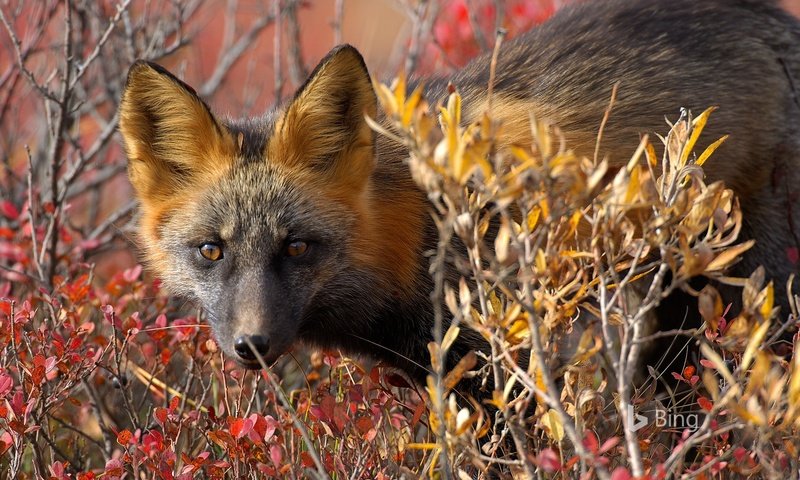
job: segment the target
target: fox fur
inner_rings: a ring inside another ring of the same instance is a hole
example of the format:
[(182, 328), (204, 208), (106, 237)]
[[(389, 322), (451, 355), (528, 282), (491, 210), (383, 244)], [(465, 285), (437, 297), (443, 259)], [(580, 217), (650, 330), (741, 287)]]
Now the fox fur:
[[(148, 265), (175, 294), (197, 301), (205, 308), (220, 346), (246, 368), (260, 368), (261, 362), (236, 347), (238, 338), (260, 338), (259, 352), (269, 364), (298, 342), (372, 356), (405, 370), (422, 383), (430, 364), (427, 343), (432, 340), (433, 312), (427, 252), (436, 245), (437, 236), (425, 194), (412, 182), (403, 148), (370, 130), (364, 117), (381, 118), (367, 67), (356, 49), (345, 44), (330, 51), (290, 101), (255, 119), (233, 120), (218, 118), (190, 87), (158, 65), (139, 60), (131, 67), (120, 106), (120, 129), (129, 161), (129, 176), (141, 205), (140, 240)], [(723, 180), (739, 195), (744, 215), (743, 238), (757, 241), (731, 274), (746, 275), (762, 264), (779, 289), (796, 269), (786, 254), (800, 245), (797, 236), (800, 183), (800, 24), (771, 2), (754, 0), (598, 0), (563, 8), (550, 21), (501, 47), (494, 86), (493, 115), (503, 121), (504, 142), (530, 143), (529, 112), (553, 122), (564, 132), (567, 146), (582, 155), (593, 156), (598, 129), (615, 83), (619, 82), (618, 97), (603, 135), (600, 153), (619, 165), (628, 160), (643, 133), (665, 132), (665, 116), (676, 117), (681, 106), (697, 113), (712, 105), (719, 107), (706, 128), (699, 149), (727, 133), (730, 137), (705, 166), (708, 180)], [(420, 79), (431, 102), (445, 99), (449, 81), (462, 93), (468, 116), (478, 117), (485, 107), (490, 61), (483, 55), (448, 79)], [(465, 331), (454, 345), (449, 362), (486, 345), (477, 332)], [(203, 245), (218, 247), (219, 259), (203, 258)], [(788, 313), (786, 293), (776, 299), (784, 315)], [(671, 329), (666, 313), (659, 326)]]

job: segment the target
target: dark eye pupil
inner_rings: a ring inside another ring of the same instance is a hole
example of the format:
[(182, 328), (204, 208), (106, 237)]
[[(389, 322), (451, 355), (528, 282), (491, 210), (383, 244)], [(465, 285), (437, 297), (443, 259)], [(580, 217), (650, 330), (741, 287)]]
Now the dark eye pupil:
[(300, 241), (294, 241), (289, 243), (286, 249), (286, 254), (289, 256), (297, 256), (301, 255), (307, 251), (308, 245), (306, 242)]
[(200, 248), (200, 252), (203, 257), (209, 260), (214, 261), (218, 260), (222, 258), (222, 250), (220, 246), (215, 244), (209, 243), (205, 243)]

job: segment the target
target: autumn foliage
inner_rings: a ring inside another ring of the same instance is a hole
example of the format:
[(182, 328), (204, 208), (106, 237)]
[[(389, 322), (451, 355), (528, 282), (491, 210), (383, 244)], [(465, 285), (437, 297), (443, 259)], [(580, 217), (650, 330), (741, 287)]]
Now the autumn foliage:
[[(725, 269), (750, 245), (736, 241), (742, 217), (735, 196), (720, 183), (706, 184), (701, 173), (718, 143), (701, 152), (693, 148), (714, 111), (686, 112), (664, 128), (663, 157), (655, 154), (659, 138), (645, 138), (615, 172), (606, 160), (577, 157), (563, 144), (557, 126), (531, 118), (535, 147), (502, 153), (494, 148), (502, 126), (493, 121), (491, 107), (477, 123), (464, 125), (457, 91), (442, 105), (429, 105), (419, 91), (408, 91), (402, 78), (376, 89), (390, 122), (374, 127), (408, 146), (411, 175), (433, 200), (441, 237), (466, 245), (471, 275), (450, 286), (437, 275), (453, 244), (444, 241), (432, 262), (438, 297), (456, 322), (430, 346), (434, 371), (426, 386), (416, 386), (397, 371), (337, 352), (295, 352), (269, 372), (244, 372), (223, 357), (203, 320), (203, 312), (172, 298), (135, 263), (118, 266), (135, 246), (130, 226), (135, 220), (124, 177), (125, 160), (115, 138), (116, 110), (127, 67), (136, 56), (164, 62), (193, 47), (203, 20), (225, 9), (216, 3), (79, 1), (9, 2), (1, 5), (0, 62), (0, 455), (0, 477), (72, 479), (115, 478), (484, 478), (491, 473), (522, 478), (640, 478), (759, 476), (778, 478), (799, 470), (800, 360), (781, 339), (781, 330), (793, 326), (795, 315), (773, 315), (774, 286), (760, 269), (747, 279), (727, 279)], [(410, 71), (444, 71), (495, 45), (497, 25), (515, 35), (548, 17), (556, 2), (407, 2), (420, 58)], [(728, 313), (729, 302), (711, 285), (699, 292), (702, 328), (674, 334), (689, 341), (697, 353), (672, 371), (641, 372), (631, 353), (650, 332), (640, 331), (659, 301), (700, 274), (733, 286), (743, 306), (735, 318)], [(479, 371), (474, 357), (447, 373), (442, 360), (462, 327), (477, 329), (493, 347)], [(495, 391), (487, 405), (458, 396), (453, 386), (464, 377), (491, 378)], [(624, 412), (671, 411), (675, 421), (633, 429)], [(283, 1), (277, 15), (290, 27), (304, 2)], [(275, 20), (249, 24), (255, 38)], [(500, 226), (495, 237), (486, 237), (490, 218)], [(204, 95), (213, 96), (223, 82), (205, 85)]]

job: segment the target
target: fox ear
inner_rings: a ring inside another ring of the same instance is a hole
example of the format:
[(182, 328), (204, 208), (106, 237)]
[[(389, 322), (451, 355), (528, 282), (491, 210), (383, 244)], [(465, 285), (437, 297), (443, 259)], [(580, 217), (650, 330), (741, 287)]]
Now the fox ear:
[(332, 178), (348, 182), (365, 182), (373, 168), (375, 135), (365, 120), (365, 115), (375, 118), (376, 112), (376, 98), (365, 62), (359, 52), (351, 45), (342, 45), (333, 49), (316, 67), (306, 82), (298, 91), (276, 124), (273, 136), (268, 145), (268, 159), (295, 168), (309, 168), (332, 175)]
[(141, 200), (146, 204), (167, 200), (182, 189), (199, 181), (217, 178), (233, 159), (236, 152), (235, 143), (230, 132), (216, 120), (208, 107), (197, 95), (194, 90), (159, 65), (139, 60), (131, 66), (121, 102), (119, 116), (120, 128), (129, 162), (129, 177)]

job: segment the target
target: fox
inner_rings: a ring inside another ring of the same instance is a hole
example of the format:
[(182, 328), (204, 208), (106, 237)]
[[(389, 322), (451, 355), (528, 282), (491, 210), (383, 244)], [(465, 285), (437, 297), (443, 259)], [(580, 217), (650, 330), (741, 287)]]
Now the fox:
[[(427, 345), (433, 340), (434, 310), (428, 253), (439, 242), (429, 199), (411, 178), (405, 147), (371, 129), (367, 118), (383, 119), (365, 60), (355, 47), (345, 44), (330, 50), (290, 99), (255, 118), (224, 118), (215, 114), (190, 86), (156, 63), (140, 60), (131, 65), (120, 103), (119, 128), (128, 161), (129, 178), (139, 203), (138, 239), (147, 265), (173, 294), (201, 304), (222, 350), (245, 369), (261, 369), (299, 344), (363, 355), (394, 366), (422, 385), (432, 366)], [(492, 93), (492, 113), (504, 127), (500, 144), (531, 146), (530, 113), (549, 120), (563, 132), (565, 144), (579, 155), (593, 157), (599, 128), (616, 83), (619, 90), (600, 142), (600, 155), (619, 167), (625, 164), (643, 135), (663, 131), (666, 117), (684, 109), (699, 112), (713, 105), (717, 108), (697, 148), (701, 151), (713, 140), (730, 135), (704, 167), (708, 181), (721, 180), (739, 196), (744, 219), (740, 239), (756, 241), (730, 273), (745, 277), (762, 264), (778, 288), (795, 272), (800, 214), (800, 23), (771, 0), (597, 0), (565, 6), (540, 26), (503, 44), (498, 53)], [(453, 86), (462, 95), (466, 122), (479, 117), (486, 107), (491, 58), (485, 53), (451, 76), (412, 79), (432, 102), (444, 100)], [(447, 355), (450, 366), (473, 350), (488, 351), (488, 345), (479, 333), (464, 328)], [(661, 329), (675, 328), (675, 311), (696, 310), (690, 300), (667, 301), (657, 320)], [(775, 287), (776, 303), (784, 314), (789, 312), (788, 293)]]

